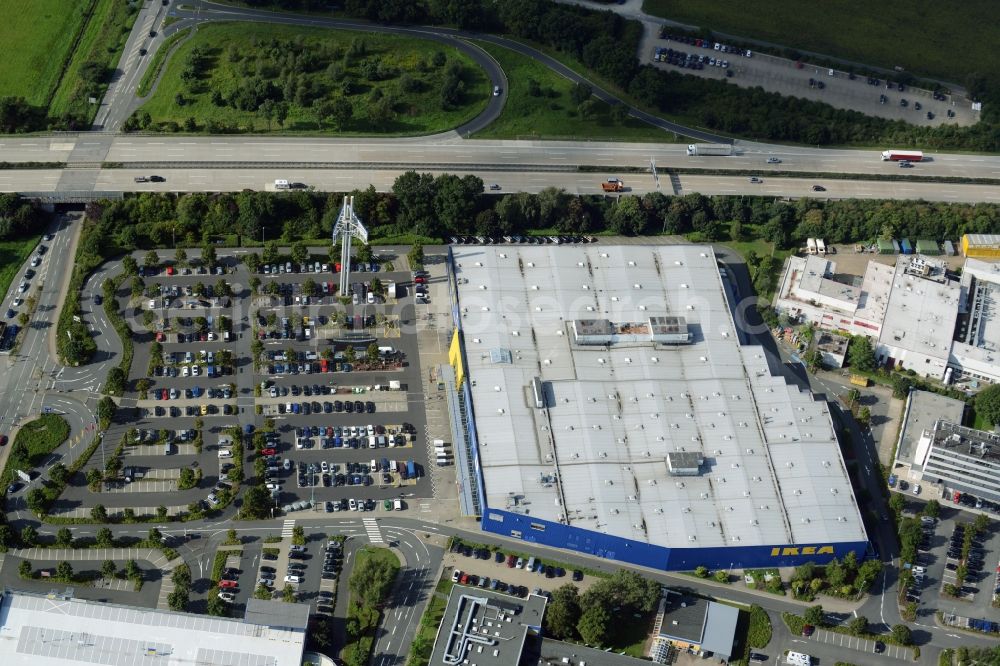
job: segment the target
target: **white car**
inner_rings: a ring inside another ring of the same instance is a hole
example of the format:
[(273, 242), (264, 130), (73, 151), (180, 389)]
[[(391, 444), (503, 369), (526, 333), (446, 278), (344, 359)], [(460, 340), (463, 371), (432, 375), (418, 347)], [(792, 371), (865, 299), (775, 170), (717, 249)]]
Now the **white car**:
[(349, 510), (354, 511), (358, 510), (358, 505), (356, 500), (352, 498), (348, 500), (348, 504)]
[(199, 376), (200, 374), (200, 366), (196, 365), (192, 365), (194, 366), (191, 366), (191, 375), (194, 376)]
[(321, 463), (321, 472), (326, 473), (329, 471), (329, 465), (328, 461), (324, 460)]
[(190, 369), (188, 366), (184, 366), (181, 370), (181, 376), (184, 377), (188, 377), (190, 374)]
[(493, 92), (493, 96), (499, 96), (501, 92), (501, 90), (499, 86), (494, 86)]
[(13, 299), (12, 303), (14, 307), (20, 307), (23, 303), (23, 299), (19, 297), (17, 297)]
[(231, 593), (227, 592), (219, 592), (217, 596), (224, 602), (231, 603), (235, 602), (235, 595)]
[(777, 164), (781, 163), (781, 159), (774, 157), (770, 157), (766, 160), (768, 164)]
[(150, 309), (154, 309), (156, 308), (156, 304), (155, 300), (151, 299), (148, 302), (148, 308)]
[(280, 486), (276, 483), (270, 482), (265, 484), (265, 487), (269, 490), (276, 490), (280, 489)]
[(229, 449), (220, 449), (218, 452), (218, 458), (232, 458), (234, 453)]
[(325, 263), (323, 265), (322, 263), (321, 271), (324, 272), (329, 272), (329, 265)]
[(291, 574), (284, 576), (284, 581), (287, 583), (301, 583), (303, 579), (302, 576)]

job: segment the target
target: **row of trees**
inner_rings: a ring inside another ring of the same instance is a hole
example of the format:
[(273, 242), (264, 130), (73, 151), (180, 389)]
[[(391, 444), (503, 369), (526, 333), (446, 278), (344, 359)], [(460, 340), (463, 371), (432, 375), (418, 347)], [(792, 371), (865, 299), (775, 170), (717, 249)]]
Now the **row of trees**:
[[(541, 228), (572, 234), (610, 231), (624, 235), (687, 234), (704, 241), (764, 239), (780, 248), (798, 247), (808, 237), (821, 237), (832, 243), (870, 242), (877, 238), (956, 238), (965, 233), (989, 233), (1000, 227), (1000, 206), (993, 204), (936, 203), (888, 200), (783, 200), (766, 197), (707, 196), (697, 193), (672, 197), (659, 192), (615, 197), (573, 195), (557, 188), (496, 197), (483, 195), (483, 181), (476, 176), (434, 175), (412, 171), (399, 175), (390, 192), (378, 192), (372, 187), (352, 192), (356, 211), (374, 238), (410, 233), (438, 240), (453, 235), (522, 235)], [(289, 243), (302, 239), (328, 239), (340, 209), (342, 195), (299, 191), (290, 193), (244, 192), (229, 194), (194, 193), (183, 195), (145, 193), (121, 200), (92, 203), (87, 211), (93, 228), (81, 242), (85, 251), (108, 256), (115, 252), (163, 246), (203, 244), (207, 251), (215, 252), (210, 237), (233, 234), (252, 242), (263, 237)], [(761, 274), (772, 275), (776, 268), (762, 257)]]
[(856, 555), (851, 551), (841, 560), (834, 558), (824, 566), (818, 566), (810, 562), (796, 567), (790, 579), (790, 586), (795, 597), (811, 599), (821, 591), (834, 596), (851, 598), (868, 590), (881, 569), (881, 563), (876, 559), (868, 559), (859, 565)]
[(599, 580), (581, 595), (574, 584), (565, 584), (554, 591), (544, 618), (546, 632), (562, 640), (582, 640), (586, 645), (605, 646), (613, 644), (614, 638), (625, 628), (619, 623), (614, 622), (616, 618), (631, 618), (634, 614), (647, 615), (655, 610), (661, 594), (660, 585), (631, 571), (618, 570), (610, 577)]

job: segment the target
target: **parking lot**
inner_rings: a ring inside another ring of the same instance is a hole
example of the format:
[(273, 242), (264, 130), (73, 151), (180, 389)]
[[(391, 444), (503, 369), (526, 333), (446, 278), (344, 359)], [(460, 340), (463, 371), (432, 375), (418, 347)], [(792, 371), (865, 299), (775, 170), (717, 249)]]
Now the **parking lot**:
[(912, 661), (912, 650), (907, 648), (868, 639), (829, 631), (822, 629), (817, 629), (807, 640), (831, 645), (841, 648), (845, 648), (883, 657), (887, 657), (907, 661)]
[(293, 263), (287, 254), (250, 272), (244, 252), (219, 255), (211, 265), (201, 263), (199, 250), (188, 250), (185, 262), (174, 262), (172, 254), (151, 260), (143, 253), (134, 254), (141, 275), (123, 280), (117, 292), (117, 303), (133, 333), (134, 357), (120, 420), (105, 435), (106, 450), (91, 459), (86, 469), (104, 470), (114, 447), (125, 438), (118, 471), (93, 490), (79, 476), (55, 506), (55, 514), (84, 516), (95, 503), (102, 503), (112, 515), (129, 508), (151, 512), (164, 505), (170, 513), (185, 512), (192, 503), (214, 509), (235, 486), (225, 478), (237, 461), (219, 452), (233, 448), (220, 440), (227, 427), (270, 431), (265, 478), (253, 480), (255, 458), (245, 451), (244, 482), (268, 482), (277, 511), (408, 510), (410, 497), (430, 497), (423, 390), (414, 323), (417, 307), (413, 297), (426, 279), (406, 271), (384, 271), (382, 263), (401, 259), (390, 255), (353, 267), (348, 295), (335, 294), (340, 277), (325, 248), (313, 248), (307, 261)]
[[(933, 523), (926, 521), (924, 527), (924, 538), (919, 548), (917, 562), (913, 564), (914, 583), (906, 593), (906, 601), (918, 603), (918, 616), (931, 617), (936, 610), (979, 618), (1000, 619), (1000, 611), (992, 606), (998, 560), (996, 553), (1000, 547), (1000, 537), (994, 528), (974, 540), (969, 560), (960, 560), (962, 532), (956, 530), (957, 526), (971, 523), (974, 516), (945, 506), (940, 520)], [(963, 585), (958, 585), (955, 573), (963, 564), (968, 571)], [(958, 595), (952, 596), (945, 593), (946, 585), (957, 585)]]
[(523, 597), (531, 592), (548, 593), (565, 584), (573, 582), (583, 593), (594, 581), (593, 577), (568, 569), (553, 561), (536, 557), (531, 570), (528, 565), (531, 558), (524, 558), (505, 551), (478, 551), (474, 548), (455, 544), (443, 557), (444, 576), (450, 576), (453, 582), (482, 587)]
[(729, 45), (672, 34), (666, 29), (640, 56), (641, 60), (659, 68), (689, 75), (722, 80), (743, 87), (759, 87), (771, 92), (823, 102), (837, 108), (855, 110), (868, 115), (902, 121), (921, 126), (936, 126), (944, 124), (970, 125), (978, 122), (980, 113), (972, 110), (970, 100), (898, 84), (883, 77), (876, 79), (839, 70), (737, 48)]

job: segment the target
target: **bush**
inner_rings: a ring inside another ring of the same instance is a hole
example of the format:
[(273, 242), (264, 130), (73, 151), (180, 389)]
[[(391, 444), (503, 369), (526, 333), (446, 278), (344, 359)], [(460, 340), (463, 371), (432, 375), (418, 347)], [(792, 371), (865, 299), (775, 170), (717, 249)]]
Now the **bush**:
[(760, 606), (755, 604), (750, 607), (749, 614), (749, 624), (747, 640), (751, 648), (758, 649), (765, 648), (770, 642), (772, 635), (772, 626), (767, 612)]

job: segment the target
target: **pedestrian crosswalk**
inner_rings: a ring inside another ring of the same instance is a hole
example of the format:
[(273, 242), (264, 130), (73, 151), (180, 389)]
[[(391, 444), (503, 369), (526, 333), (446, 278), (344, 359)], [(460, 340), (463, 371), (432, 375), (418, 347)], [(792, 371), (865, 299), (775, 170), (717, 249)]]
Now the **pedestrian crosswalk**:
[(375, 544), (379, 544), (383, 543), (382, 536), (376, 520), (371, 518), (364, 518), (363, 522), (365, 529), (371, 543)]
[(283, 521), (281, 536), (283, 538), (292, 538), (296, 520), (292, 519), (287, 519)]

